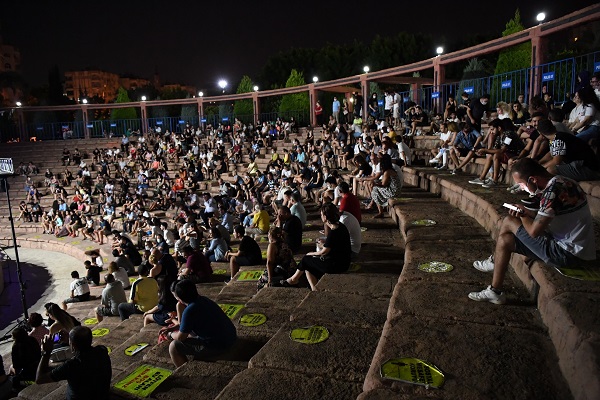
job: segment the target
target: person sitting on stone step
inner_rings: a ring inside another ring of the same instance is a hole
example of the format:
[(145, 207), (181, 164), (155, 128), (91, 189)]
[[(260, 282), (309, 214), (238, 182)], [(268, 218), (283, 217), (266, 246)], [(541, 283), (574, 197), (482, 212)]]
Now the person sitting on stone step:
[(473, 267), (484, 272), (493, 272), (492, 283), (483, 291), (469, 293), (469, 298), (476, 301), (485, 301), (497, 304), (505, 304), (506, 296), (502, 289), (512, 252), (521, 254), (531, 259), (542, 260), (546, 265), (557, 268), (578, 265), (583, 262), (596, 259), (596, 249), (593, 220), (584, 190), (574, 181), (563, 176), (551, 174), (540, 164), (529, 158), (524, 158), (515, 163), (512, 170), (512, 177), (525, 191), (541, 196), (540, 207), (537, 212), (527, 209), (521, 204), (515, 204), (517, 211), (509, 210), (509, 214), (502, 222), (494, 253), (486, 260), (473, 262)]

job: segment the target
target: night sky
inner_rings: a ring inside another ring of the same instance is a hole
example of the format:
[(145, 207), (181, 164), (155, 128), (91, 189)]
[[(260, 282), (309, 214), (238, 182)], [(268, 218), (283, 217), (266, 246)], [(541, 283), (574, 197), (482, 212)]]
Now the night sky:
[(476, 33), (500, 36), (505, 24), (514, 14), (517, 7), (521, 10), (522, 21), (527, 28), (534, 25), (537, 12), (546, 11), (548, 21), (593, 4), (595, 0), (543, 1), (515, 0), (489, 1), (354, 1), (264, 1), (182, 1), (134, 0), (72, 1), (2, 0), (0, 8), (0, 31), (4, 42), (19, 47), (22, 58), (22, 73), (31, 86), (46, 84), (49, 67), (57, 64), (61, 72), (94, 67), (121, 74), (131, 74), (150, 79), (157, 69), (163, 83), (172, 82), (195, 85), (200, 89), (213, 89), (220, 77), (236, 83), (244, 73), (256, 77), (269, 55), (293, 47), (319, 47), (328, 42), (336, 44), (351, 43), (355, 38), (368, 44), (375, 35), (390, 36), (402, 31), (430, 33), (434, 36), (449, 38)]

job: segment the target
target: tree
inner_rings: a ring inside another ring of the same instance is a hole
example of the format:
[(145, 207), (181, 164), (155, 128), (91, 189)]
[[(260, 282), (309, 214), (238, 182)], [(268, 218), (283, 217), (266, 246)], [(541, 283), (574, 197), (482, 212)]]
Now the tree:
[(464, 91), (465, 87), (473, 87), (473, 93), (471, 93), (471, 97), (481, 95), (489, 89), (482, 78), (489, 76), (490, 72), (490, 68), (485, 60), (481, 60), (477, 58), (472, 58), (464, 69), (457, 96), (459, 95)]
[[(308, 94), (307, 92), (303, 92), (299, 93), (289, 94), (283, 96), (279, 108), (279, 112), (287, 118), (294, 116), (298, 121), (306, 119), (310, 106)], [(301, 86), (305, 84), (303, 73), (293, 69), (292, 70), (286, 84), (286, 88)]]
[[(528, 68), (531, 66), (531, 42), (526, 42), (521, 44), (505, 49), (500, 52), (494, 73), (496, 75), (512, 71), (515, 71)], [(506, 27), (502, 34), (503, 37), (522, 31), (524, 28), (520, 18), (520, 11), (517, 9), (513, 18), (507, 22)]]
[[(236, 100), (234, 104), (233, 112), (236, 117), (252, 121), (253, 119), (254, 110), (253, 103), (251, 99), (245, 99), (241, 100)], [(253, 91), (253, 83), (250, 77), (244, 74), (236, 92), (237, 94), (248, 93)]]
[[(137, 119), (137, 113), (135, 108), (131, 107), (121, 108), (113, 109), (111, 113), (111, 120)], [(131, 102), (126, 90), (123, 87), (119, 87), (115, 103), (124, 103)]]

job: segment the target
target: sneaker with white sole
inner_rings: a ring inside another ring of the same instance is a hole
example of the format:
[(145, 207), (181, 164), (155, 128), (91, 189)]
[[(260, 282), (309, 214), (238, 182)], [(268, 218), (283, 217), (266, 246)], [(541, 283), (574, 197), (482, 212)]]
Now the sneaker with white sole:
[(487, 259), (473, 262), (473, 267), (480, 271), (485, 272), (492, 272), (494, 269), (494, 264), (493, 255), (490, 255)]
[(498, 182), (491, 179), (489, 179), (481, 186), (484, 188), (495, 188), (499, 186)]
[(477, 178), (475, 179), (467, 181), (471, 184), (482, 185), (486, 183), (486, 181), (484, 180), (479, 179), (481, 178)]
[(429, 164), (437, 164), (439, 163), (439, 159), (435, 158), (433, 158), (429, 160)]
[(510, 192), (511, 192), (515, 190), (520, 189), (520, 184), (515, 184), (511, 186), (509, 186), (506, 190)]
[(478, 301), (486, 301), (491, 303), (500, 305), (506, 303), (506, 298), (505, 294), (501, 292), (500, 295), (493, 290), (491, 285), (485, 289), (481, 291), (477, 292), (473, 292), (469, 293), (468, 297), (473, 300)]

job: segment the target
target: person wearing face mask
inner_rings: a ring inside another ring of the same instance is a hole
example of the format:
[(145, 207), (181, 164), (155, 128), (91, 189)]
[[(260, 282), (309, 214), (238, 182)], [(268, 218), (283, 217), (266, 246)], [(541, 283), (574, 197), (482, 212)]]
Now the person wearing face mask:
[(482, 291), (472, 292), (468, 295), (471, 300), (490, 302), (496, 304), (504, 304), (507, 300), (502, 288), (512, 252), (521, 254), (531, 259), (540, 260), (551, 267), (565, 267), (571, 265), (579, 265), (582, 261), (596, 260), (595, 241), (593, 220), (585, 192), (574, 180), (558, 175), (554, 175), (534, 160), (525, 157), (513, 165), (512, 177), (525, 191), (541, 196), (540, 207), (537, 212), (527, 209), (522, 204), (515, 204), (516, 210), (509, 210), (509, 215), (502, 222), (494, 254), (482, 261), (474, 261), (473, 266), (481, 272), (493, 272), (492, 284)]
[(488, 105), (490, 97), (489, 94), (483, 94), (479, 99), (475, 99), (471, 102), (467, 108), (467, 116), (470, 121), (474, 131), (481, 132), (481, 125), (482, 119), (485, 113), (489, 111), (489, 105)]

